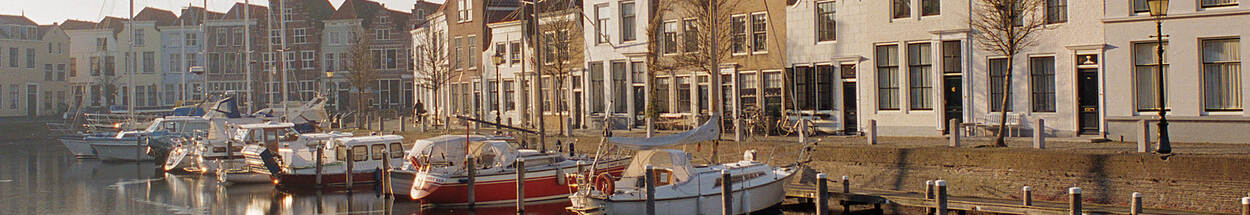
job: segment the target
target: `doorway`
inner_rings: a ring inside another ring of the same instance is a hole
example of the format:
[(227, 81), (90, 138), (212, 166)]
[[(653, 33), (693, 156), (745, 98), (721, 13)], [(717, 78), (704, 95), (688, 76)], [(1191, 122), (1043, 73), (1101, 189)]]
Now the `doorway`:
[(26, 103), (27, 115), (32, 118), (37, 116), (38, 106), (38, 95), (39, 89), (38, 85), (28, 84), (26, 90), (27, 94)]
[(844, 134), (850, 135), (854, 135), (858, 134), (857, 115), (857, 106), (856, 99), (857, 94), (855, 82), (843, 82), (843, 115), (842, 117), (844, 121)]
[(1099, 134), (1099, 118), (1098, 85), (1097, 69), (1078, 69), (1078, 115), (1079, 133), (1083, 135), (1095, 135)]
[[(962, 119), (963, 115), (962, 84), (962, 80), (961, 76), (945, 76), (944, 79), (944, 112), (945, 117), (942, 123), (949, 123), (951, 119)], [(949, 134), (951, 127), (947, 126), (944, 130), (944, 134)]]

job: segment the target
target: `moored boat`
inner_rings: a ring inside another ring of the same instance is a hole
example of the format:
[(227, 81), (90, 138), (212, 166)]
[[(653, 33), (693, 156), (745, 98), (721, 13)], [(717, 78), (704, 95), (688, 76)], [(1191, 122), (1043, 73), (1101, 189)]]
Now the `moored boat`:
[[(268, 173), (276, 185), (291, 187), (316, 186), (346, 186), (350, 174), (352, 185), (362, 185), (378, 183), (384, 166), (401, 164), (404, 153), (403, 137), (396, 135), (381, 135), (353, 137), (347, 133), (332, 132), (326, 133), (295, 135), (286, 138), (276, 149), (250, 145), (244, 148), (248, 166), (254, 172)], [(317, 159), (317, 149), (321, 150), (321, 159)]]

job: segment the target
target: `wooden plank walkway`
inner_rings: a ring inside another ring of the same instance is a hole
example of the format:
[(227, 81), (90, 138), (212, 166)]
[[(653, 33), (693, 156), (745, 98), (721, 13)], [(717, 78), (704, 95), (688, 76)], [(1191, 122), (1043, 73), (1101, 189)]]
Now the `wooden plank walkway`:
[[(910, 207), (935, 208), (937, 205), (935, 200), (925, 198), (924, 193), (884, 190), (858, 189), (852, 188), (850, 193), (841, 193), (842, 187), (838, 181), (829, 180), (829, 209), (847, 205), (874, 205), (893, 204)], [(1067, 202), (1059, 202), (1033, 201), (1032, 206), (1023, 206), (1022, 200), (1012, 199), (998, 199), (956, 196), (950, 196), (948, 202), (948, 209), (959, 211), (972, 211), (1008, 214), (1068, 214), (1069, 206)], [(787, 185), (787, 198), (810, 199), (814, 201), (817, 191), (813, 176), (809, 179), (803, 177)], [(1129, 208), (1125, 206), (1106, 205), (1082, 203), (1083, 214), (1129, 214)], [(1142, 214), (1183, 215), (1221, 214), (1217, 213), (1162, 209), (1157, 209), (1145, 208)]]

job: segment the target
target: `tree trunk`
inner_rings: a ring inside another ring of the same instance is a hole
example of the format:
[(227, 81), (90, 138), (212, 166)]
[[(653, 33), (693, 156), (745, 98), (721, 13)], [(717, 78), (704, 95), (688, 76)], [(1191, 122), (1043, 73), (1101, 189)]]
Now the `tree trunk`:
[[(562, 111), (563, 105), (560, 105), (562, 100), (560, 99), (563, 97), (556, 93), (558, 92), (553, 92), (554, 96), (555, 96), (554, 100), (555, 104), (555, 110), (559, 119), (558, 123), (560, 131), (559, 133), (561, 137), (566, 135), (565, 130), (565, 122), (568, 121), (564, 118), (565, 116)], [(559, 91), (558, 93), (564, 93), (561, 87), (563, 83), (562, 80), (558, 80), (557, 83), (553, 83), (553, 91)]]
[(998, 147), (1007, 147), (1005, 140), (1005, 135), (1007, 130), (1006, 126), (1008, 109), (1008, 103), (1011, 99), (1012, 79), (1014, 68), (1014, 53), (1007, 56), (1007, 67), (1003, 83), (1004, 91), (1000, 105), (1000, 118), (998, 127), (998, 131), (996, 135), (995, 141), (993, 146)]

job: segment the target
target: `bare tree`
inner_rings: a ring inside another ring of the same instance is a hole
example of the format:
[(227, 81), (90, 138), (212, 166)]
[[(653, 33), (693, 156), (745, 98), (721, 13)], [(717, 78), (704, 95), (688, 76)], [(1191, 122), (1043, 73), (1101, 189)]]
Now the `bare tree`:
[(973, 34), (975, 43), (979, 49), (997, 54), (1006, 57), (1007, 64), (1002, 88), (1004, 92), (1001, 101), (991, 101), (1000, 103), (1000, 118), (994, 146), (1003, 147), (1007, 146), (1004, 139), (1008, 104), (1011, 98), (1012, 81), (1015, 59), (1016, 55), (1031, 47), (1036, 45), (1037, 33), (1045, 29), (1043, 10), (1044, 0), (976, 0), (970, 24), (976, 32)]
[[(675, 13), (687, 18), (693, 18), (693, 24), (688, 26), (685, 20), (670, 24), (696, 32), (692, 38), (677, 38), (675, 34), (666, 36), (663, 27), (664, 23), (660, 23), (659, 35), (661, 46), (661, 53), (671, 52), (674, 48), (680, 54), (673, 57), (671, 66), (680, 69), (690, 69), (704, 72), (710, 77), (710, 88), (709, 103), (713, 114), (725, 115), (721, 99), (720, 84), (720, 62), (728, 59), (734, 46), (722, 44), (735, 44), (732, 24), (731, 15), (741, 1), (735, 0), (673, 0), (672, 4), (681, 9)], [(686, 45), (682, 48), (676, 48), (678, 43)], [(736, 44), (746, 44), (743, 40)]]
[(378, 78), (380, 74), (375, 70), (377, 63), (370, 48), (371, 40), (363, 31), (358, 31), (349, 52), (349, 56), (351, 69), (348, 76), (349, 81), (358, 92), (357, 110), (361, 112), (365, 112), (370, 108), (365, 103), (370, 96), (370, 91)]
[[(433, 25), (427, 25), (421, 35), (421, 38), (414, 42), (416, 45), (416, 64), (418, 65), (415, 71), (416, 75), (416, 86), (431, 91), (435, 95), (458, 75), (452, 73), (449, 67), (445, 40), (443, 31), (438, 29), (434, 29)], [(434, 116), (440, 116), (441, 106), (438, 105), (438, 99), (434, 97), (432, 106), (434, 109)]]
[[(664, 16), (671, 12), (671, 7), (659, 7), (667, 3), (671, 3), (675, 0), (661, 0), (656, 2), (658, 5), (652, 5), (651, 9), (653, 14), (647, 22), (646, 32), (647, 38), (647, 49), (646, 60), (647, 62), (646, 83), (653, 83), (647, 85), (647, 94), (649, 98), (645, 107), (645, 117), (653, 121), (658, 119), (660, 114), (658, 111), (660, 105), (666, 105), (658, 103), (658, 96), (655, 92), (654, 84), (656, 73), (662, 71), (671, 71), (679, 68), (672, 58), (663, 58), (663, 28)], [(650, 133), (652, 128), (650, 124), (648, 127)]]
[(565, 97), (565, 83), (574, 68), (580, 68), (584, 41), (576, 35), (581, 35), (583, 28), (579, 19), (580, 8), (571, 4), (572, 1), (563, 0), (561, 1), (549, 1), (541, 2), (538, 8), (540, 24), (539, 28), (545, 45), (542, 49), (544, 54), (542, 63), (534, 63), (542, 66), (543, 75), (553, 79), (552, 92), (543, 92), (554, 96), (552, 105), (559, 118), (560, 135), (565, 135), (566, 125), (564, 105), (560, 105)]

